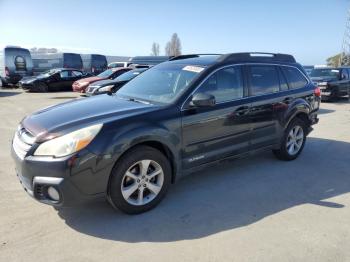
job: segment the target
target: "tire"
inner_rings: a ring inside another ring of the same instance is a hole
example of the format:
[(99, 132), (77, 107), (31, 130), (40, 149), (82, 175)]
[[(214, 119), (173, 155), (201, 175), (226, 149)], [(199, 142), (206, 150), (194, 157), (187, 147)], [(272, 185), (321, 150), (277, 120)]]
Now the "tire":
[(48, 85), (42, 82), (40, 82), (36, 84), (36, 90), (39, 92), (48, 92), (49, 90)]
[(304, 147), (306, 139), (307, 128), (305, 122), (298, 118), (294, 118), (296, 119), (292, 120), (286, 129), (283, 136), (280, 148), (276, 150), (273, 150), (273, 152), (278, 159), (288, 161), (296, 159), (302, 151)]
[[(137, 214), (145, 212), (155, 207), (165, 196), (171, 182), (171, 167), (167, 158), (159, 150), (146, 146), (137, 146), (125, 154), (116, 164), (111, 173), (109, 184), (107, 197), (112, 206), (128, 214)], [(147, 169), (141, 167), (148, 167)]]
[(7, 82), (4, 82), (1, 78), (0, 76), (0, 88), (5, 88), (7, 86), (6, 83)]

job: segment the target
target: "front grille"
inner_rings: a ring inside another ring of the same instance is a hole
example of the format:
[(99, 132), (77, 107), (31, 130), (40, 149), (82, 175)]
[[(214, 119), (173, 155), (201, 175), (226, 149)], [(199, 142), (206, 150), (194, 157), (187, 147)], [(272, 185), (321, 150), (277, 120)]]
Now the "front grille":
[(87, 91), (87, 92), (92, 93), (96, 87), (94, 86), (92, 86), (88, 88)]
[(16, 154), (22, 159), (25, 157), (32, 146), (34, 142), (34, 138), (29, 132), (24, 129), (19, 129), (15, 134), (13, 141), (13, 148)]
[(35, 193), (37, 197), (43, 198), (44, 196), (44, 186), (39, 184), (37, 184), (35, 188)]

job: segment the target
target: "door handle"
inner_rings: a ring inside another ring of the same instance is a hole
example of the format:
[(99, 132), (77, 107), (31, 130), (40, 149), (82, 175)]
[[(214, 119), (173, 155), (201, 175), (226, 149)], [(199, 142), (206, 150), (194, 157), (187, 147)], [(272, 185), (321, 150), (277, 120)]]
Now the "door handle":
[(249, 112), (249, 108), (248, 106), (244, 106), (242, 107), (241, 107), (236, 110), (235, 111), (235, 115), (237, 116), (241, 116), (245, 115)]
[(284, 99), (283, 102), (288, 104), (292, 102), (293, 100), (293, 98), (292, 97), (288, 97)]

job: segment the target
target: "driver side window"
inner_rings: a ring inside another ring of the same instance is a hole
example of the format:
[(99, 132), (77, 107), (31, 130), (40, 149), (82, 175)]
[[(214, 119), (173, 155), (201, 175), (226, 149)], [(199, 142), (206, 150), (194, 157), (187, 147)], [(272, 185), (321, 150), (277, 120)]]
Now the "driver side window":
[(237, 99), (242, 98), (244, 94), (243, 88), (243, 84), (241, 68), (238, 66), (234, 66), (222, 69), (221, 69), (212, 75), (197, 89), (196, 93), (205, 93), (214, 95), (217, 103), (224, 102)]
[(71, 75), (69, 75), (69, 71), (61, 71), (60, 73), (60, 77), (63, 78), (67, 78)]

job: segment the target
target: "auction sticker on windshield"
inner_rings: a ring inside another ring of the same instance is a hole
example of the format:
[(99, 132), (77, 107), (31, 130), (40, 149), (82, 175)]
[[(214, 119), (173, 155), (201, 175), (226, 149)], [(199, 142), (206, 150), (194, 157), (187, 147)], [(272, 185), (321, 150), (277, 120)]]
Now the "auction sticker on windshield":
[(196, 66), (186, 66), (181, 70), (184, 70), (192, 72), (199, 73), (204, 70), (204, 68)]

